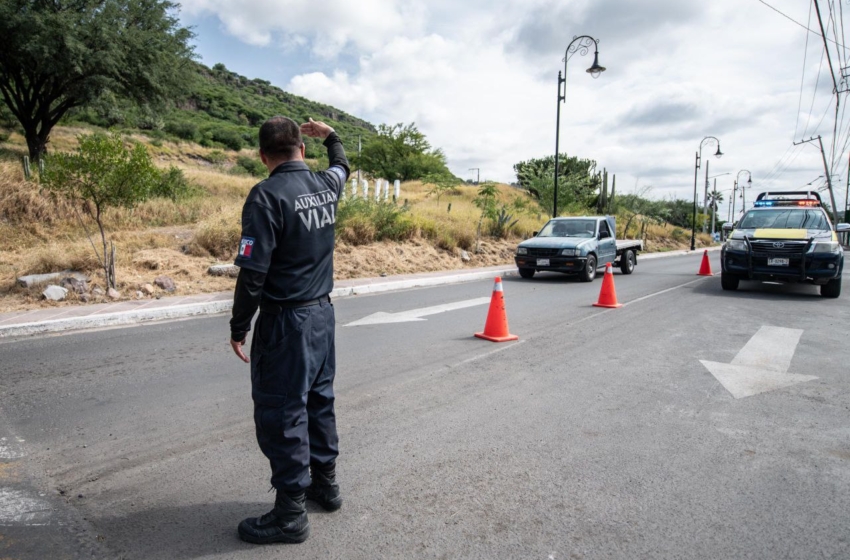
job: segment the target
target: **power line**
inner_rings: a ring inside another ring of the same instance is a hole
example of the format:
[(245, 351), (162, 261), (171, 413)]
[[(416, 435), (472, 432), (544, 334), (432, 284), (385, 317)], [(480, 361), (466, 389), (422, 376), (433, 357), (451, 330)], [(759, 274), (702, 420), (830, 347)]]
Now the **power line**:
[[(820, 61), (816, 79), (815, 88), (812, 99), (812, 101), (807, 119), (806, 125), (803, 132), (801, 136), (805, 136), (808, 131), (808, 127), (810, 123), (810, 120), (816, 99), (817, 95), (817, 91), (819, 87), (819, 83), (822, 72), (822, 67), (825, 56), (825, 52), (822, 52), (821, 60)], [(796, 136), (791, 140), (796, 140)]]
[[(795, 20), (789, 16), (763, 0), (758, 0), (758, 1), (779, 14), (793, 23), (815, 35), (822, 36), (820, 33)], [(830, 39), (824, 39), (832, 42), (843, 49), (848, 49), (843, 45), (838, 43)]]
[[(806, 42), (804, 50), (804, 58), (799, 97), (798, 106), (797, 116), (795, 126), (794, 138), (796, 138), (799, 124), (800, 116), (800, 112), (802, 103), (803, 89), (805, 77), (808, 49), (809, 37), (809, 33), (806, 36)], [(809, 23), (811, 20), (811, 6), (810, 4), (809, 19)]]

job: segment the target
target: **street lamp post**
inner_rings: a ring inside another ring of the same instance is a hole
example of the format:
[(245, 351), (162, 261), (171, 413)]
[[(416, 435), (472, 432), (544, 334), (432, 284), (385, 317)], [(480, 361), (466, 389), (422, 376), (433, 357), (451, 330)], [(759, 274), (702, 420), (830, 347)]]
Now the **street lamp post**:
[[(730, 221), (734, 222), (735, 216), (735, 203), (737, 191), (740, 180), (740, 175), (747, 172), (748, 176), (747, 186), (750, 187), (752, 186), (752, 181), (751, 172), (748, 170), (740, 170), (736, 176), (735, 186), (733, 191), (732, 200), (732, 204), (730, 214)], [(743, 184), (741, 187), (743, 192)]]
[(701, 166), (702, 156), (702, 150), (707, 140), (708, 142), (717, 142), (717, 150), (714, 157), (720, 158), (723, 154), (720, 148), (720, 142), (716, 137), (710, 136), (706, 136), (700, 143), (699, 150), (695, 155), (695, 168), (694, 191), (693, 205), (692, 228), (692, 234), (690, 247), (691, 251), (695, 250), (695, 236), (697, 201), (697, 191), (698, 173)]
[[(599, 65), (598, 60), (598, 40), (588, 35), (575, 36), (565, 51), (564, 63), (565, 65), (563, 75), (559, 70), (558, 79), (557, 106), (556, 117), (556, 135), (555, 158), (554, 190), (553, 203), (553, 218), (558, 216), (558, 187), (559, 165), (559, 145), (560, 111), (561, 103), (565, 101), (567, 67), (569, 59), (577, 52), (583, 56), (587, 54), (592, 46), (594, 49), (594, 61), (591, 67), (586, 70), (594, 79), (607, 69)], [(563, 94), (561, 87), (563, 85)]]
[[(726, 172), (724, 173), (718, 174), (707, 178), (706, 180), (714, 179), (714, 183), (713, 194), (711, 198), (711, 209), (712, 223), (711, 230), (712, 240), (714, 237), (715, 232), (716, 214), (716, 201), (717, 191), (716, 187), (717, 183), (716, 178), (721, 176), (730, 175), (730, 172)], [(708, 212), (708, 206), (709, 202), (707, 196), (706, 200), (705, 207), (706, 212)], [(708, 168), (708, 162), (707, 163), (707, 170)]]

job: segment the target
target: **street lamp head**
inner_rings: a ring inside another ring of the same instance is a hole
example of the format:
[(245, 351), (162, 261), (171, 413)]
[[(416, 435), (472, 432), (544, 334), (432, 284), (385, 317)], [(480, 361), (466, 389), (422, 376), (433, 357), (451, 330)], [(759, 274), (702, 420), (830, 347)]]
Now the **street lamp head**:
[(714, 154), (716, 158), (720, 158), (724, 155), (721, 151), (719, 141), (718, 143), (718, 147), (716, 153)]
[(752, 180), (751, 175), (748, 179), (748, 182), (747, 182), (749, 186), (752, 186)]
[(598, 50), (595, 53), (593, 65), (585, 71), (590, 74), (594, 79), (599, 77), (600, 74), (606, 70), (606, 68), (599, 65), (598, 60)]

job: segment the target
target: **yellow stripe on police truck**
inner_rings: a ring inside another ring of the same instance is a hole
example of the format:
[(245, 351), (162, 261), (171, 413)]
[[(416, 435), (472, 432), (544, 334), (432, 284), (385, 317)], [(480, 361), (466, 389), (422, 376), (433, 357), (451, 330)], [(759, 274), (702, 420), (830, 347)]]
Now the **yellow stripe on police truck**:
[(754, 238), (767, 239), (801, 239), (799, 240), (807, 239), (808, 233), (806, 229), (756, 229), (753, 236)]

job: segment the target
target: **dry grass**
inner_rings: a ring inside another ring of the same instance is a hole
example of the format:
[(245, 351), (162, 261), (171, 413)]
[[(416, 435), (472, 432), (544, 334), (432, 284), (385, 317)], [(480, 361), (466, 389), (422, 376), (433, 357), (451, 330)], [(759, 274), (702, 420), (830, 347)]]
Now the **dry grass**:
[[(245, 197), (257, 179), (230, 172), (238, 155), (256, 156), (253, 150), (212, 154), (214, 150), (183, 142), (163, 142), (153, 145), (148, 137), (139, 135), (133, 138), (148, 145), (158, 164), (178, 166), (195, 187), (199, 195), (178, 202), (162, 199), (150, 200), (134, 209), (109, 209), (105, 215), (106, 228), (117, 247), (117, 280), (123, 296), (133, 298), (140, 287), (162, 274), (173, 277), (177, 285), (176, 295), (232, 290), (234, 279), (208, 277), (206, 271), (211, 264), (230, 261), (235, 254), (240, 234), (240, 213)], [(345, 228), (339, 228), (335, 263), (336, 279), (453, 269), (511, 263), (516, 243), (540, 228), (548, 219), (535, 209), (514, 214), (518, 222), (503, 240), (483, 237), (479, 253), (473, 252), (480, 212), (473, 203), (478, 187), (461, 185), (454, 193), (442, 195), (439, 202), (421, 182), (404, 183), (398, 205), (406, 203), (410, 211), (403, 216), (411, 226), (400, 242), (374, 242), (374, 228), (367, 222), (350, 221)], [(96, 226), (86, 217), (86, 228), (81, 227), (73, 206), (40, 189), (37, 181), (25, 182), (18, 158), (26, 152), (21, 135), (13, 134), (7, 143), (0, 145), (0, 312), (49, 305), (79, 304), (76, 295), (59, 304), (43, 302), (39, 289), (26, 290), (15, 285), (15, 278), (22, 275), (72, 269), (87, 273), (95, 284), (103, 286), (102, 273), (85, 231), (96, 235)], [(646, 242), (649, 250), (660, 251), (687, 248), (690, 233), (669, 226), (648, 226)], [(57, 128), (51, 136), (50, 148), (55, 151), (71, 150), (77, 147), (76, 135), (91, 132), (84, 128)], [(499, 189), (499, 202), (509, 204), (523, 193), (503, 184)], [(469, 251), (472, 261), (465, 264), (459, 257), (461, 249)], [(699, 246), (711, 244), (708, 236), (699, 235)]]

